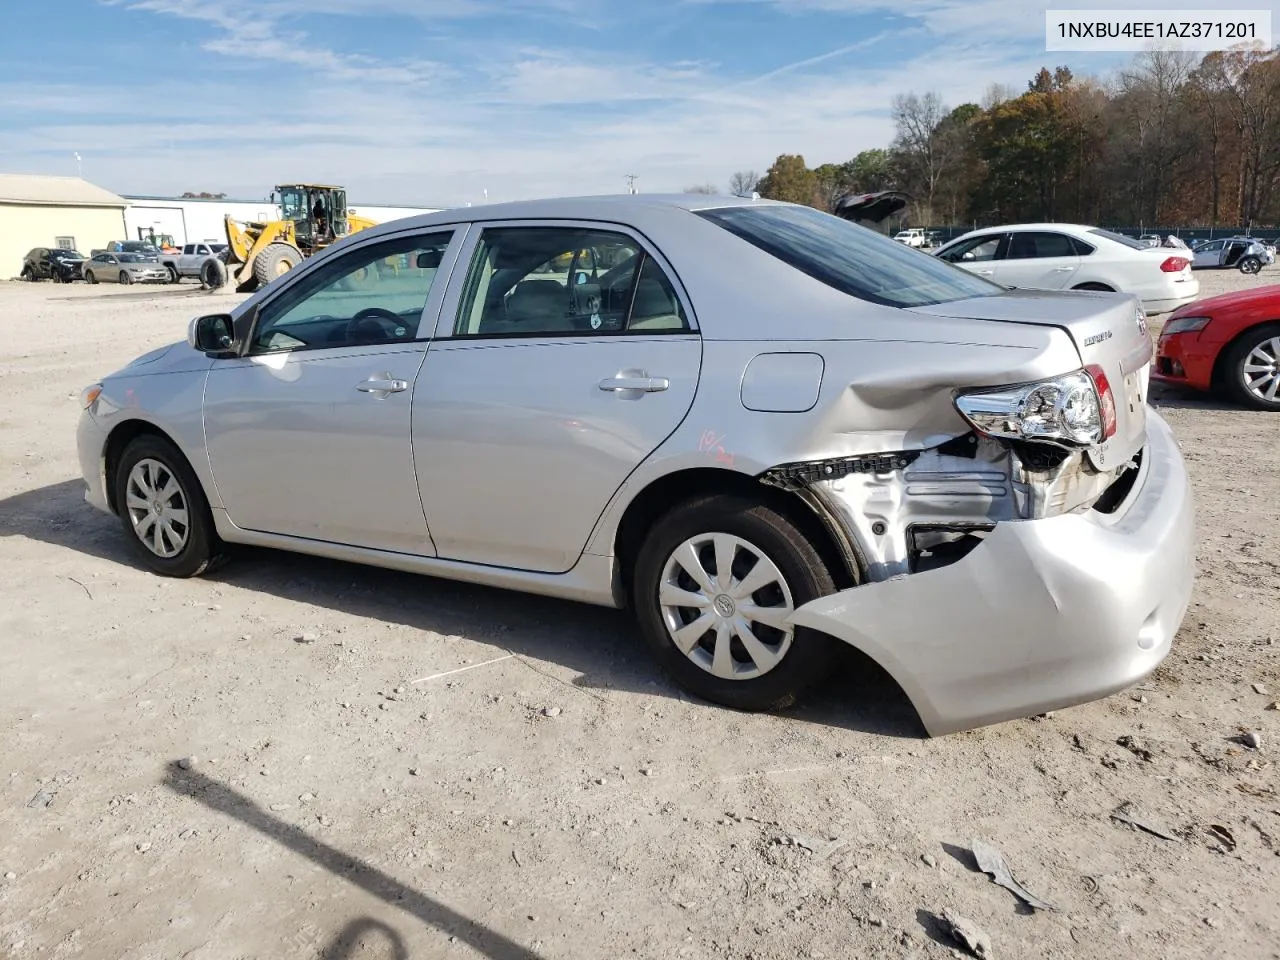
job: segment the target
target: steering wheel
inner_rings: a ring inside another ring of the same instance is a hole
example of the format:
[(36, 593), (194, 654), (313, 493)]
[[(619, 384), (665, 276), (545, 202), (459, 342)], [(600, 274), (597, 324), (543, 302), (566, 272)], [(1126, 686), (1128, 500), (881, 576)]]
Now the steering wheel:
[(345, 334), (348, 343), (359, 342), (359, 332), (368, 325), (377, 325), (379, 339), (386, 338), (403, 339), (411, 336), (413, 332), (403, 318), (389, 309), (378, 307), (368, 307), (356, 313), (347, 323)]

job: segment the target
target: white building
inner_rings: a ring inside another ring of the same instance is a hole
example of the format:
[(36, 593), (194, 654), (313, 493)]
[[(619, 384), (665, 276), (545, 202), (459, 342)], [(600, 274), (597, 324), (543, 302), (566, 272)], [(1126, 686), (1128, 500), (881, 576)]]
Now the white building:
[[(124, 196), (129, 205), (124, 212), (127, 236), (121, 239), (135, 240), (148, 238), (153, 231), (156, 236), (169, 234), (177, 245), (199, 242), (226, 242), (224, 219), (228, 214), (238, 221), (261, 221), (280, 218), (279, 206), (268, 199), (257, 201), (154, 197), (148, 196)], [(405, 207), (349, 203), (349, 212), (382, 223), (405, 217), (434, 212), (442, 207)]]

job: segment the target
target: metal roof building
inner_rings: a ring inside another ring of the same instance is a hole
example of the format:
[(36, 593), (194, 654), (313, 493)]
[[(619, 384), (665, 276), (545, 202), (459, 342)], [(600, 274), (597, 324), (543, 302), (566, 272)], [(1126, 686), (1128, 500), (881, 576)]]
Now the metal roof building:
[(17, 277), (27, 252), (38, 247), (64, 247), (77, 249), (86, 254), (92, 249), (104, 247), (108, 241), (124, 238), (124, 212), (129, 204), (125, 199), (79, 178), (30, 175), (0, 174), (0, 278)]

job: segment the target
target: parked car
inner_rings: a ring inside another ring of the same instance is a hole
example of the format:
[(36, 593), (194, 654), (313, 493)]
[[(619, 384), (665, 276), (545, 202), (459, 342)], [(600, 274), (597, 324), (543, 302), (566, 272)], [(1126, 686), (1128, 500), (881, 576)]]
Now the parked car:
[(197, 243), (184, 245), (177, 256), (162, 256), (159, 261), (166, 267), (170, 282), (176, 283), (185, 277), (202, 278), (204, 265), (209, 259), (219, 259), (226, 263), (229, 249), (227, 244)]
[[(1170, 429), (1145, 403), (1151, 343), (1136, 297), (1006, 290), (855, 224), (801, 205), (721, 197), (625, 196), (485, 205), (395, 221), (361, 232), (302, 264), (226, 313), (195, 317), (184, 342), (154, 350), (85, 390), (77, 442), (89, 503), (115, 514), (141, 560), (159, 575), (186, 577), (211, 569), (230, 542), (263, 545), (616, 607), (629, 606), (655, 656), (688, 691), (741, 710), (781, 708), (830, 675), (837, 640), (862, 650), (897, 679), (933, 735), (1109, 695), (1148, 674), (1167, 655), (1192, 591), (1194, 520), (1188, 477)], [(382, 273), (371, 266), (401, 256), (410, 267)]]
[(30, 251), (24, 259), (21, 274), (22, 279), (29, 281), (38, 281), (48, 279), (58, 282), (70, 282), (82, 278), (81, 268), (85, 260), (84, 255), (74, 250), (39, 247)]
[(1166, 321), (1160, 335), (1152, 375), (1158, 381), (1203, 391), (1214, 391), (1242, 405), (1261, 410), (1280, 411), (1280, 285), (1272, 285), (1199, 300), (1176, 311)]
[(1162, 245), (1162, 239), (1159, 235), (1153, 234), (1143, 234), (1138, 238), (1138, 242), (1147, 247), (1158, 247)]
[(1113, 291), (1138, 295), (1148, 315), (1165, 313), (1193, 300), (1199, 293), (1199, 281), (1191, 274), (1190, 257), (1147, 246), (1133, 239), (1099, 228), (1069, 224), (1044, 223), (1011, 225), (971, 231), (934, 252), (935, 256), (1007, 287), (1034, 289)]
[(103, 282), (117, 282), (124, 284), (143, 282), (167, 281), (169, 277), (169, 270), (155, 258), (136, 253), (99, 253), (90, 259), (84, 266), (84, 277), (91, 285)]
[(1274, 262), (1274, 254), (1255, 238), (1233, 237), (1202, 241), (1191, 248), (1194, 269), (1220, 269), (1235, 268), (1246, 274), (1256, 274), (1265, 266)]
[(920, 228), (913, 228), (898, 232), (893, 239), (908, 246), (919, 248), (926, 246), (926, 234), (924, 230)]

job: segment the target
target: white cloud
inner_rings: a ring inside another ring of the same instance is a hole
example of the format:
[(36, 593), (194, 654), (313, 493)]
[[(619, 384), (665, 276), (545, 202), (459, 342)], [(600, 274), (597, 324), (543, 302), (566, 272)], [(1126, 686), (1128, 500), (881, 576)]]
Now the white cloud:
[[(6, 167), (74, 173), (73, 151), (82, 152), (85, 176), (119, 192), (156, 193), (208, 190), (258, 197), (283, 179), (347, 183), (355, 202), (451, 203), (518, 198), (541, 195), (621, 192), (625, 173), (639, 174), (639, 188), (653, 193), (708, 181), (724, 186), (735, 169), (764, 170), (779, 153), (802, 153), (811, 164), (843, 160), (892, 137), (888, 106), (896, 92), (938, 90), (950, 104), (977, 100), (992, 82), (1023, 85), (1046, 60), (1040, 51), (1010, 47), (987, 19), (1007, 21), (1014, 6), (1042, 17), (1039, 6), (995, 0), (786, 0), (788, 8), (910, 12), (910, 35), (919, 52), (891, 65), (869, 69), (857, 53), (890, 38), (882, 35), (778, 65), (744, 81), (707, 62), (654, 62), (611, 49), (490, 48), (480, 65), (463, 73), (459, 64), (423, 59), (387, 59), (342, 51), (302, 33), (298, 18), (317, 13), (354, 16), (373, 12), (455, 20), (492, 13), (496, 0), (109, 0), (134, 16), (165, 15), (195, 23), (203, 49), (244, 72), (222, 71), (168, 103), (157, 97), (152, 117), (110, 113), (110, 101), (138, 93), (96, 86), (78, 104), (73, 88), (12, 82), (0, 88), (0, 102), (41, 96), (40, 123), (25, 112), (6, 138)], [(562, 16), (601, 8), (584, 0), (560, 0), (556, 6), (529, 1), (517, 4), (523, 11)], [(280, 85), (263, 82), (262, 64), (279, 67)], [(952, 34), (944, 49), (937, 46), (939, 31)]]

